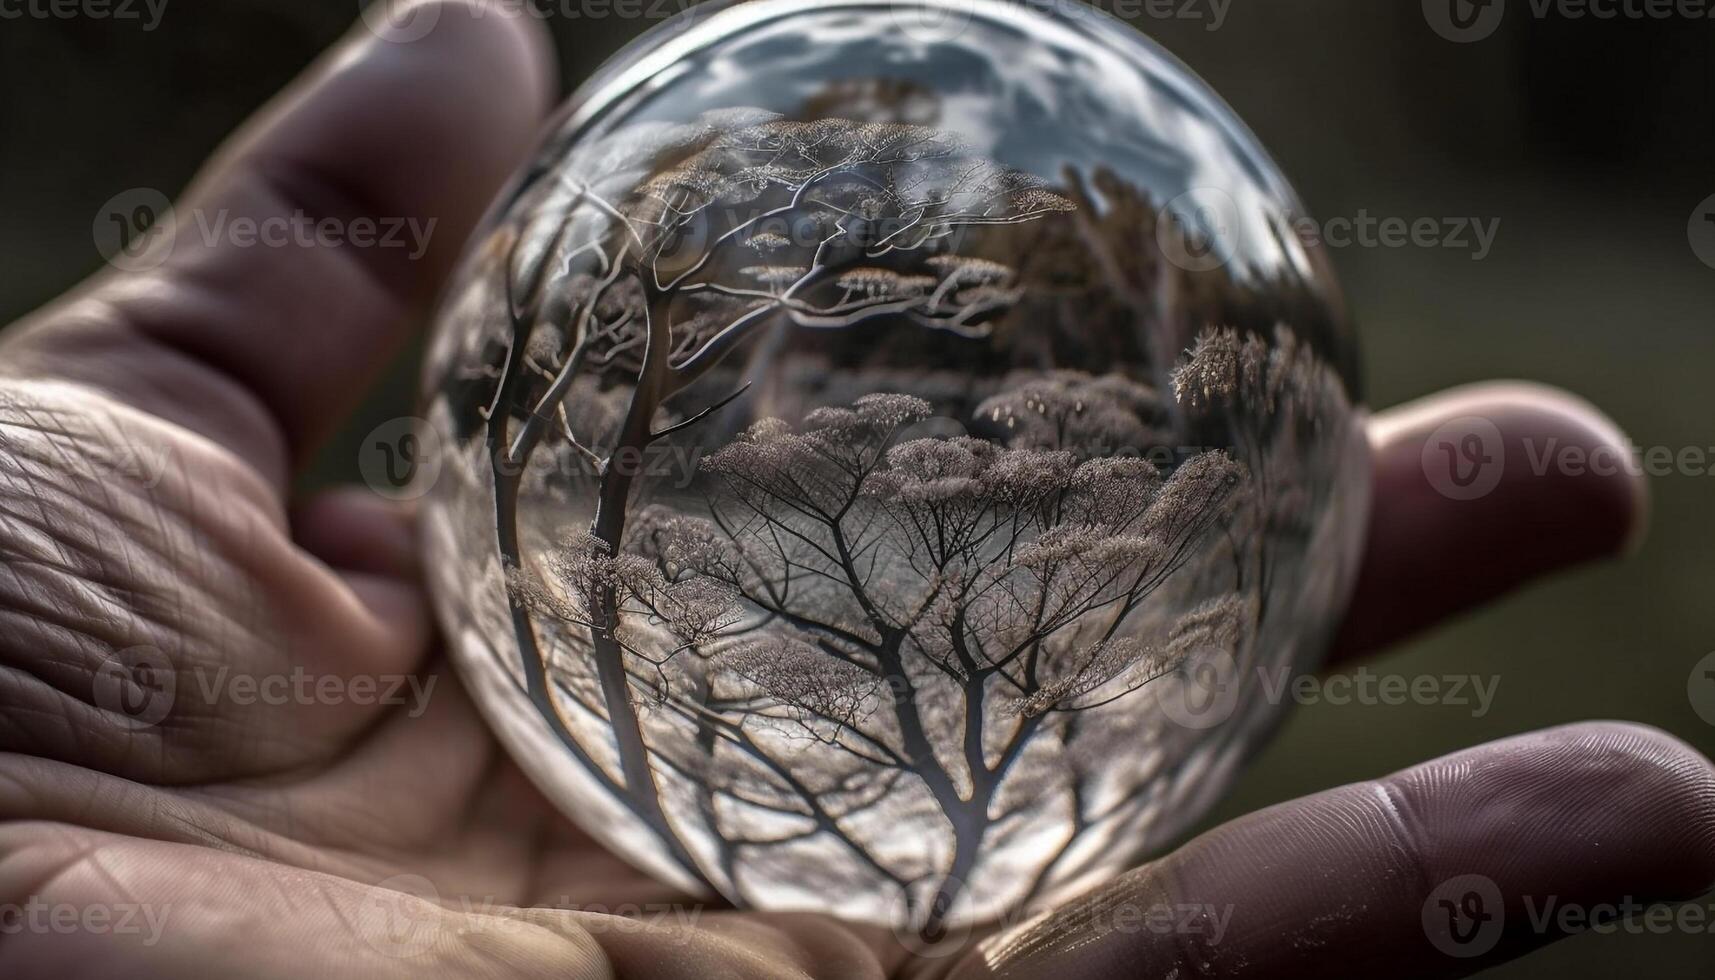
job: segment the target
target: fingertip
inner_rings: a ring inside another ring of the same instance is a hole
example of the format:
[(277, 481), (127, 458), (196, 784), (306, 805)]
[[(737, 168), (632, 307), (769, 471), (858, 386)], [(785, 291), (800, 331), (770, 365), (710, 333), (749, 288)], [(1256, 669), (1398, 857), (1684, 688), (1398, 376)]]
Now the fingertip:
[(514, 89), (528, 100), (520, 106), (539, 119), (551, 108), (557, 89), (557, 60), (550, 35), (542, 19), (530, 4), (497, 4), (487, 0), (372, 0), (362, 5), (359, 17), (349, 32), (345, 50), (360, 55), (369, 47), (380, 51), (422, 43), (474, 50), (492, 49), (488, 67), (493, 71), (518, 73)]
[(1372, 443), (1379, 458), (1411, 455), (1424, 472), (1421, 478), (1439, 492), (1447, 489), (1434, 459), (1424, 460), (1425, 449), (1437, 450), (1436, 435), (1446, 440), (1469, 432), (1482, 422), (1492, 423), (1502, 440), (1498, 490), (1540, 494), (1572, 494), (1594, 530), (1602, 532), (1593, 542), (1615, 553), (1630, 551), (1640, 543), (1648, 524), (1649, 488), (1633, 442), (1615, 420), (1586, 399), (1564, 389), (1524, 380), (1497, 380), (1458, 387), (1411, 402), (1377, 416), (1370, 427)]
[[(1586, 539), (1597, 552), (1620, 553), (1636, 546), (1647, 526), (1649, 489), (1632, 442), (1618, 423), (1587, 400), (1566, 390), (1534, 382), (1510, 380), (1478, 383), (1441, 392), (1378, 415), (1371, 425), (1371, 437), (1378, 459), (1385, 460), (1393, 477), (1424, 485), (1452, 502), (1519, 507), (1531, 501), (1560, 497), (1583, 517)], [(1480, 447), (1496, 457), (1470, 488), (1459, 486), (1449, 466), (1473, 461), (1461, 458), (1458, 438), (1475, 434), (1484, 442), (1498, 434), (1500, 445)]]
[[(164, 271), (209, 261), (208, 251), (218, 252), (231, 270), (270, 280), (287, 295), (288, 311), (316, 307), (317, 285), (365, 308), (346, 315), (372, 322), (352, 339), (398, 338), (396, 314), (431, 299), (491, 200), (534, 147), (557, 88), (557, 67), (546, 29), (527, 4), (496, 4), (483, 0), (382, 0), (365, 7), (345, 37), (225, 142), (177, 208), (212, 228), (215, 215), (251, 216), (260, 221), (301, 214), (332, 223), (334, 236), (350, 231), (350, 247), (299, 247), (283, 262), (284, 249), (197, 248), (207, 236), (188, 236)], [(369, 277), (346, 280), (315, 259), (343, 254)], [(364, 286), (381, 286), (376, 310)]]
[(1441, 856), (1434, 864), (1447, 877), (1462, 867), (1482, 867), (1510, 893), (1546, 892), (1589, 897), (1623, 893), (1654, 901), (1687, 899), (1705, 893), (1715, 881), (1715, 770), (1699, 751), (1675, 736), (1649, 726), (1617, 721), (1589, 721), (1524, 734), (1433, 760), (1380, 781), (1410, 814), (1420, 843), (1437, 849)]
[(429, 650), (434, 634), (433, 618), (422, 583), (415, 503), (386, 498), (365, 487), (347, 486), (322, 491), (294, 504), (289, 515), (294, 542), (306, 553), (328, 567), (348, 589), (352, 598), (370, 615), (370, 627), (385, 635), (372, 649), (393, 651), (399, 670), (415, 670)]
[(1636, 447), (1613, 420), (1583, 399), (1562, 390), (1529, 382), (1505, 381), (1472, 385), (1439, 393), (1380, 414), (1371, 422), (1375, 491), (1364, 564), (1351, 615), (1336, 650), (1336, 658), (1366, 652), (1553, 571), (1589, 561), (1628, 554), (1638, 548), (1648, 523), (1649, 493)]
[(456, 252), (467, 227), (535, 143), (543, 120), (555, 101), (558, 83), (556, 56), (545, 26), (529, 4), (497, 4), (484, 0), (378, 0), (364, 8), (345, 39), (239, 134), (223, 154), (226, 170), (245, 158), (300, 166), (355, 197), (411, 215), (430, 213), (452, 227), (432, 242), (438, 253)]
[(325, 490), (295, 504), (290, 515), (294, 540), (302, 549), (336, 570), (382, 577), (415, 584), (420, 572), (414, 505), (410, 503), (391, 500), (363, 487), (351, 486)]
[(486, 66), (502, 71), (511, 70), (517, 73), (515, 90), (522, 96), (521, 109), (531, 123), (532, 131), (557, 103), (559, 88), (558, 61), (551, 35), (534, 4), (495, 4), (490, 0), (411, 0), (421, 7), (440, 6), (449, 14), (440, 21), (455, 30), (478, 31), (492, 29), (497, 60)]
[(1607, 819), (1616, 836), (1626, 833), (1653, 843), (1624, 874), (1653, 884), (1657, 897), (1670, 900), (1689, 899), (1715, 889), (1715, 766), (1702, 752), (1678, 736), (1650, 725), (1619, 721), (1591, 721), (1543, 732), (1544, 738), (1563, 742), (1566, 755), (1579, 761), (1572, 767), (1580, 780), (1612, 802)]

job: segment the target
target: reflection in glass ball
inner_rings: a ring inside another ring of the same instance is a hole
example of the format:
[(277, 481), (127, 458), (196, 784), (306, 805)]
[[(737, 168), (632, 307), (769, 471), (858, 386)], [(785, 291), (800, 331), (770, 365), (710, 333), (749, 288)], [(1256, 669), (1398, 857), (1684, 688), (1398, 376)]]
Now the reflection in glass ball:
[(620, 55), (573, 99), (540, 153), (475, 243), (445, 303), (428, 366), (430, 418), (447, 454), (427, 514), (435, 589), (455, 658), (479, 705), (527, 772), (594, 836), (660, 877), (758, 907), (815, 909), (932, 933), (1066, 895), (1112, 875), (1197, 817), (1270, 725), (1283, 678), (1314, 665), (1346, 600), (1367, 505), (1367, 469), (1355, 389), (1355, 347), (1322, 258), (1290, 233), (1297, 202), (1254, 140), (1199, 81), (1126, 25), (1063, 3), (1052, 14), (1010, 4), (755, 1), (660, 28)]

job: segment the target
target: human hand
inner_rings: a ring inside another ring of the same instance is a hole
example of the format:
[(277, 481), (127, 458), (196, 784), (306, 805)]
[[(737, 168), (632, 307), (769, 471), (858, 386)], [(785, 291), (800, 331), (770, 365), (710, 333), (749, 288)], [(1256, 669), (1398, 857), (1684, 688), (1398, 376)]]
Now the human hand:
[[(1461, 975), (1551, 939), (1514, 913), (1488, 953), (1464, 960), (1436, 950), (1422, 914), (1440, 882), (1470, 873), (1492, 879), (1506, 901), (1553, 893), (1567, 902), (1692, 897), (1715, 879), (1715, 778), (1701, 756), (1663, 734), (1618, 724), (1575, 726), (1483, 746), (1379, 781), (1337, 789), (1239, 819), (1055, 912), (1009, 931), (916, 956), (892, 932), (811, 915), (722, 912), (651, 881), (595, 845), (539, 796), (501, 750), (437, 655), (408, 511), (358, 490), (289, 503), (291, 476), (397, 348), (488, 200), (529, 148), (550, 96), (552, 64), (534, 25), (472, 0), (447, 1), (428, 36), (396, 45), (359, 32), (234, 139), (189, 192), (179, 216), (437, 219), (431, 249), (417, 261), (383, 249), (295, 245), (251, 249), (180, 234), (154, 269), (108, 272), (8, 333), (0, 347), (0, 678), (0, 909), (103, 910), (138, 918), (71, 937), (52, 927), (0, 930), (6, 976), (295, 976), (982, 977)], [(1555, 567), (1620, 551), (1641, 521), (1642, 490), (1627, 477), (1506, 475), (1491, 495), (1462, 503), (1438, 495), (1423, 478), (1420, 449), (1442, 419), (1483, 414), (1507, 436), (1590, 446), (1618, 443), (1613, 427), (1562, 394), (1518, 386), (1492, 386), (1440, 396), (1375, 420), (1377, 496), (1363, 578), (1337, 657), (1348, 660)], [(238, 678), (326, 678), (335, 697), (232, 697)], [(1223, 932), (1123, 928), (1151, 909), (1218, 909)], [(124, 704), (124, 677), (143, 665), (172, 680), (173, 698)], [(356, 696), (361, 684), (409, 679), (405, 705)], [(592, 909), (672, 909), (634, 921)]]

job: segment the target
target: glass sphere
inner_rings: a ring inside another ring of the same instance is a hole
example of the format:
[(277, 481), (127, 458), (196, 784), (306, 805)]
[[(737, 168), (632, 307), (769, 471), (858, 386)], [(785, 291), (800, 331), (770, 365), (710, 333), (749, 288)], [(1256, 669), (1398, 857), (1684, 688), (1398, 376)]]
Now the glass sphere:
[(1314, 667), (1348, 599), (1369, 500), (1354, 341), (1324, 257), (1293, 234), (1300, 207), (1275, 166), (1208, 87), (1126, 24), (1069, 3), (1043, 9), (985, 0), (758, 0), (695, 10), (628, 47), (575, 96), (475, 241), (446, 298), (427, 362), (428, 412), (444, 461), (426, 506), (431, 575), (454, 659), (481, 710), (526, 772), (575, 820), (619, 855), (671, 882), (756, 908), (822, 910), (923, 935), (1040, 906), (1119, 872), (1201, 815), (1270, 727), (1291, 674)]

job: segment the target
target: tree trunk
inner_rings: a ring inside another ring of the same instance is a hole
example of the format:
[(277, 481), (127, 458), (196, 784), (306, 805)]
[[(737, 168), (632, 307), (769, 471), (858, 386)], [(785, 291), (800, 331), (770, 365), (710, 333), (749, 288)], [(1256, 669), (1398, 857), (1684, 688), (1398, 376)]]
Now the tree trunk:
[[(628, 767), (619, 721), (614, 726), (620, 747), (622, 780), (616, 785), (561, 723), (546, 665), (528, 608), (509, 595), (511, 617), (530, 700), (560, 739), (598, 780), (617, 794), (662, 840), (676, 863), (696, 882), (715, 891), (665, 817), (652, 781), (647, 795), (635, 792), (632, 779), (635, 763)], [(507, 440), (510, 407), (516, 390), (512, 382), (521, 375), (523, 344), (515, 344), (503, 372), (495, 414), (489, 421), (486, 443), (492, 467), (495, 497), (496, 539), (503, 566), (523, 570), (525, 566), (518, 526), (517, 499), (524, 470), (537, 445), (542, 428), (534, 428), (519, 443), (515, 459)], [(642, 743), (637, 721), (624, 688), (623, 661), (613, 658), (620, 668), (621, 700), (638, 748)], [(613, 702), (609, 693), (609, 677), (602, 671), (601, 682), (611, 715)], [(599, 671), (601, 636), (596, 636)], [(643, 760), (644, 772), (648, 773), (646, 755)], [(606, 639), (617, 648), (609, 632)]]

